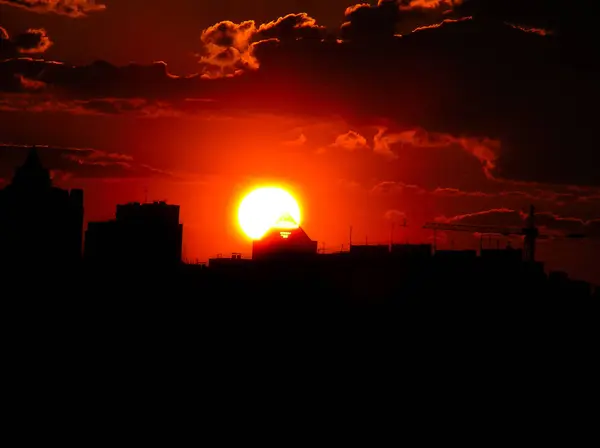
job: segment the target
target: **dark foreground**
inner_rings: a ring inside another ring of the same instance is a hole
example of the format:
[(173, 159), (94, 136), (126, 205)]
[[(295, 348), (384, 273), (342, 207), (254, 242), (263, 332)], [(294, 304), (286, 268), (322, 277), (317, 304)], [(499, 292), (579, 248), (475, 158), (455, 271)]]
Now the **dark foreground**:
[[(130, 266), (96, 267), (83, 265), (67, 269), (47, 267), (36, 269), (4, 269), (1, 273), (3, 306), (45, 311), (70, 316), (117, 319), (130, 314), (161, 320), (161, 326), (202, 319), (212, 312), (251, 315), (258, 319), (276, 316), (272, 323), (287, 321), (297, 316), (309, 316), (314, 319), (344, 313), (354, 314), (358, 317), (384, 312), (395, 318), (419, 310), (434, 316), (485, 321), (497, 318), (525, 319), (527, 314), (556, 313), (559, 317), (562, 309), (582, 313), (598, 304), (600, 290), (561, 276), (548, 276), (536, 265), (520, 264), (501, 269), (481, 264), (465, 265), (457, 264), (413, 263), (402, 265), (366, 260), (359, 264), (355, 263), (328, 265), (308, 261), (291, 264), (279, 262), (235, 264), (212, 268), (196, 265), (183, 265), (173, 268), (159, 268)], [(131, 323), (142, 323), (134, 318)]]
[[(15, 427), (28, 435), (31, 409), (45, 416), (36, 428), (49, 441), (64, 423), (69, 431), (59, 433), (61, 440), (117, 441), (123, 428), (136, 438), (166, 445), (183, 444), (192, 431), (227, 441), (314, 441), (326, 431), (360, 444), (353, 434), (372, 420), (391, 423), (406, 438), (411, 429), (427, 440), (516, 440), (525, 427), (537, 437), (550, 434), (556, 442), (560, 427), (570, 442), (574, 441), (568, 418), (590, 425), (587, 402), (593, 402), (599, 303), (576, 287), (525, 273), (495, 281), (481, 272), (425, 272), (415, 269), (389, 278), (372, 265), (373, 276), (361, 277), (354, 271), (338, 272), (338, 277), (312, 270), (271, 269), (267, 271), (217, 272), (190, 266), (171, 271), (123, 270), (53, 272), (14, 272), (3, 277), (1, 312), (4, 334), (3, 369)], [(369, 446), (380, 432), (374, 431), (360, 441)], [(536, 426), (539, 421), (553, 428)]]

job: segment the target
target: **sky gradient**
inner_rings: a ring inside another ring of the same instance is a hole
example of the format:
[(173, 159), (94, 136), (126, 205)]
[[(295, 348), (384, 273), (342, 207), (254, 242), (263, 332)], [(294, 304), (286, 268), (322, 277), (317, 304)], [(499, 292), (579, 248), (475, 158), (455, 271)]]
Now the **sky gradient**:
[[(594, 35), (594, 2), (516, 1), (385, 1), (355, 6), (350, 1), (239, 1), (201, 2), (193, 0), (48, 1), (0, 0), (0, 182), (9, 182), (14, 167), (24, 159), (26, 145), (43, 145), (41, 155), (60, 186), (85, 188), (86, 221), (110, 219), (118, 202), (166, 199), (182, 206), (185, 256), (204, 260), (219, 253), (251, 251), (235, 220), (235, 210), (244, 193), (261, 184), (287, 185), (301, 203), (306, 232), (332, 250), (348, 243), (348, 229), (351, 224), (355, 241), (388, 242), (392, 223), (407, 220), (408, 228), (395, 227), (394, 239), (425, 243), (432, 235), (420, 227), (429, 220), (519, 226), (530, 203), (538, 207), (541, 232), (558, 236), (568, 231), (594, 236), (582, 241), (553, 240), (540, 243), (539, 256), (552, 268), (567, 270), (572, 276), (600, 283), (600, 267), (590, 261), (600, 253), (600, 184), (596, 110), (600, 94), (597, 81), (600, 69)], [(477, 247), (477, 238), (468, 234), (445, 234), (439, 247)]]

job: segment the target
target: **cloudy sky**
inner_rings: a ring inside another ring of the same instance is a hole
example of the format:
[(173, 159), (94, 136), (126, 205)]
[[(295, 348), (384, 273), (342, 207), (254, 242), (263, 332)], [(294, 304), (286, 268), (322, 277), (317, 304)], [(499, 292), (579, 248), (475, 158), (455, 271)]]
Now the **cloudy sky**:
[[(86, 221), (110, 219), (117, 203), (152, 199), (181, 204), (186, 256), (204, 260), (218, 253), (250, 252), (250, 244), (241, 234), (233, 216), (241, 195), (257, 184), (285, 184), (301, 201), (306, 232), (332, 249), (347, 243), (350, 224), (356, 240), (388, 241), (392, 222), (407, 220), (407, 229), (396, 228), (395, 239), (421, 243), (432, 236), (420, 226), (434, 220), (480, 224), (521, 225), (523, 213), (531, 203), (539, 209), (541, 230), (558, 238), (541, 244), (540, 256), (549, 266), (600, 284), (600, 267), (591, 261), (600, 252), (600, 160), (597, 139), (600, 62), (594, 36), (595, 1), (562, 2), (549, 0), (438, 0), (372, 1), (354, 6), (349, 0), (213, 1), (183, 0), (0, 0), (0, 182), (9, 183), (14, 167), (22, 161), (28, 144), (42, 145), (41, 155), (59, 185), (86, 189)], [(476, 236), (446, 234), (440, 247), (477, 246)], [(569, 242), (558, 237), (565, 232), (584, 233), (596, 238)]]

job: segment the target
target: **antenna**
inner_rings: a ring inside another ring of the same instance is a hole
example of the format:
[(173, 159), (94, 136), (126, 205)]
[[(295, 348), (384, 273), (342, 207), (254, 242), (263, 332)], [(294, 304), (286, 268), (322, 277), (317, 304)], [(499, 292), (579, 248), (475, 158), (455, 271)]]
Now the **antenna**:
[(349, 245), (350, 249), (352, 245), (352, 235), (353, 229), (352, 225), (350, 225), (349, 230)]
[(395, 223), (393, 222), (391, 223), (390, 236), (390, 241), (389, 243), (390, 247), (390, 251), (392, 250), (393, 242), (394, 233)]

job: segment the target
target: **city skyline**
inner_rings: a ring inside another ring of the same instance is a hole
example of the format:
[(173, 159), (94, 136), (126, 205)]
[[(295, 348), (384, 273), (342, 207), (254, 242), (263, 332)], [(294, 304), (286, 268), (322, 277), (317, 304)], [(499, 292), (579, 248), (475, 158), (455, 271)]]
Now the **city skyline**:
[[(333, 249), (348, 243), (348, 228), (352, 226), (355, 241), (387, 242), (393, 223), (397, 239), (430, 243), (431, 232), (420, 228), (428, 222), (518, 226), (530, 203), (536, 206), (543, 232), (598, 235), (600, 224), (598, 156), (592, 108), (598, 98), (597, 63), (584, 56), (594, 47), (587, 16), (569, 5), (558, 11), (540, 0), (536, 12), (514, 2), (465, 1), (460, 7), (444, 1), (439, 8), (424, 7), (435, 2), (385, 2), (352, 8), (352, 2), (219, 2), (218, 6), (183, 0), (146, 3), (132, 27), (129, 21), (143, 3), (133, 0), (125, 2), (108, 1), (77, 10), (52, 10), (51, 2), (37, 2), (35, 11), (0, 2), (1, 51), (0, 58), (0, 177), (5, 187), (30, 145), (39, 145), (41, 157), (59, 187), (85, 189), (86, 222), (111, 219), (116, 204), (159, 199), (181, 205), (186, 257), (204, 260), (218, 253), (250, 252), (251, 242), (240, 233), (235, 217), (237, 204), (247, 192), (264, 183), (287, 187), (304, 208), (303, 225), (309, 236)], [(539, 244), (539, 256), (553, 268), (568, 271), (572, 276), (598, 282), (598, 239), (578, 241), (549, 241)], [(443, 247), (477, 247), (480, 241), (470, 235), (448, 234)]]
[[(568, 273), (552, 270), (537, 258), (537, 242), (557, 235), (540, 234), (536, 221), (535, 206), (531, 205), (523, 227), (477, 226), (439, 222), (424, 226), (434, 231), (433, 244), (396, 243), (391, 239), (385, 244), (353, 243), (351, 234), (348, 249), (328, 253), (300, 227), (300, 216), (295, 199), (282, 189), (256, 189), (241, 202), (240, 226), (259, 224), (261, 235), (253, 238), (251, 259), (234, 252), (229, 258), (218, 255), (205, 263), (191, 262), (183, 257), (184, 224), (180, 222), (180, 205), (161, 202), (117, 204), (114, 219), (88, 223), (84, 238), (84, 191), (79, 189), (65, 190), (53, 185), (49, 169), (43, 166), (36, 147), (30, 147), (23, 165), (17, 167), (11, 182), (0, 191), (0, 276), (6, 279), (32, 275), (61, 287), (66, 295), (77, 294), (80, 288), (102, 283), (104, 290), (132, 288), (131, 294), (141, 293), (141, 284), (169, 287), (172, 293), (179, 288), (208, 291), (216, 289), (227, 290), (228, 297), (243, 300), (253, 297), (263, 304), (282, 297), (281, 289), (293, 289), (293, 294), (285, 293), (289, 306), (293, 306), (296, 299), (319, 306), (336, 307), (355, 304), (396, 306), (422, 300), (438, 301), (448, 294), (458, 294), (463, 302), (481, 302), (483, 292), (487, 304), (493, 306), (496, 301), (511, 302), (510, 296), (516, 293), (524, 306), (537, 306), (539, 300), (579, 301), (598, 296), (600, 288), (592, 283), (570, 278)], [(480, 250), (439, 249), (437, 235), (439, 231), (480, 232)], [(492, 234), (499, 236), (522, 236), (523, 248), (505, 247), (485, 248), (482, 237)], [(267, 221), (254, 221), (248, 213), (266, 213)], [(329, 299), (321, 303), (313, 301), (321, 293)], [(587, 236), (572, 234), (564, 238), (583, 238)], [(493, 292), (486, 289), (490, 284), (497, 284)], [(266, 222), (270, 228), (262, 233)]]

